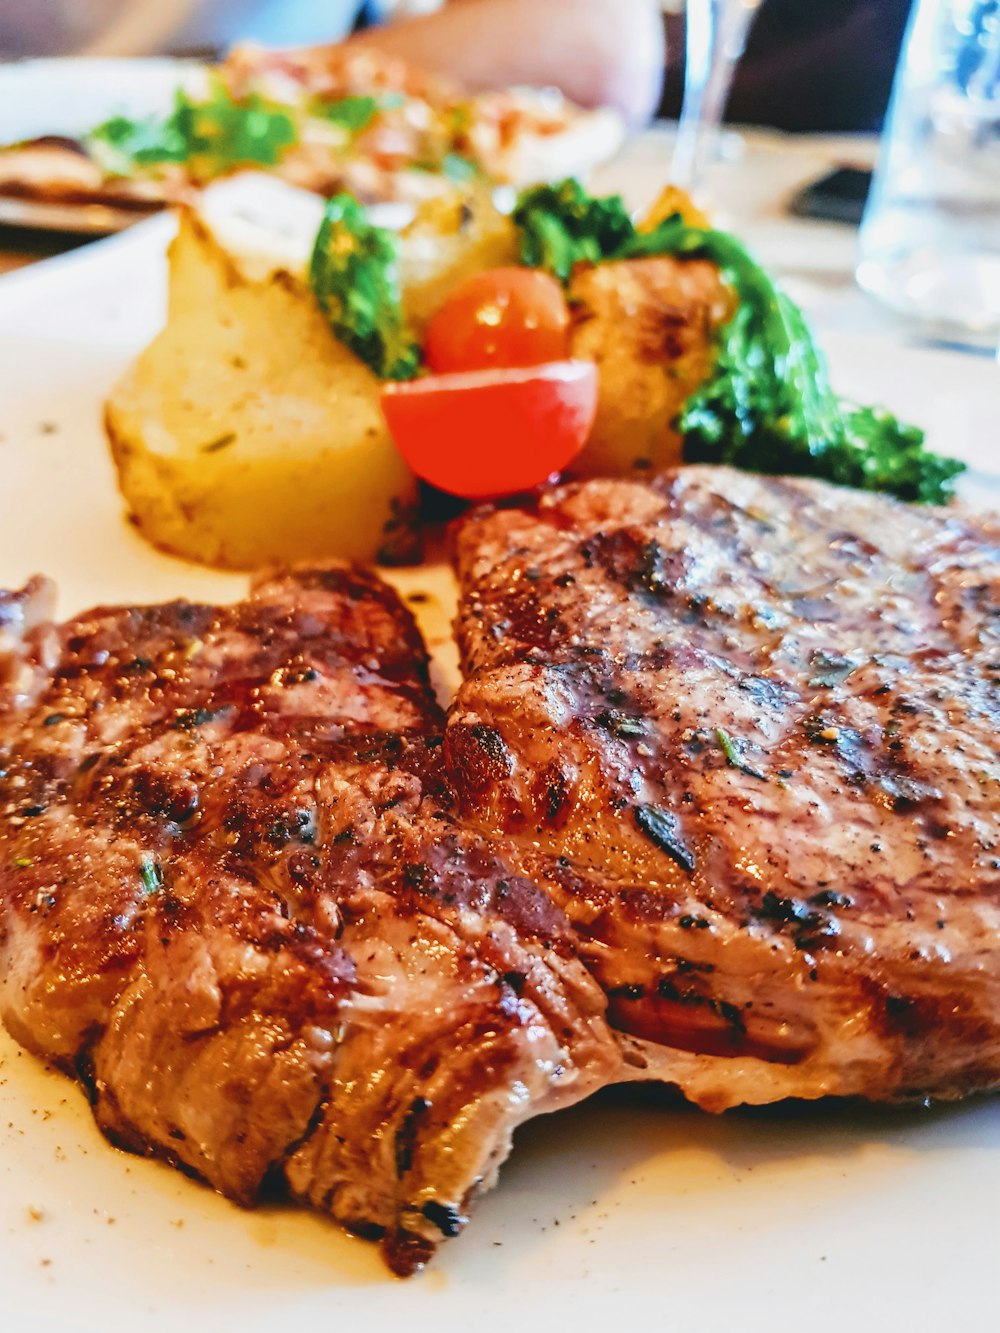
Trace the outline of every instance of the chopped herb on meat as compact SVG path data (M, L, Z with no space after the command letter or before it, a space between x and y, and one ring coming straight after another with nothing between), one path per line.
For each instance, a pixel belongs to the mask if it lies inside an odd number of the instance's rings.
M693 873L696 866L695 856L684 843L676 816L671 812L652 805L639 805L634 808L634 815L637 826L658 848L664 852L679 866L689 874Z
M151 853L143 853L140 859L140 867L139 872L145 896L153 896L163 887L162 870Z
M762 781L767 781L767 775L744 760L739 743L733 740L723 728L716 728L716 736L729 766Z
M858 663L840 655L822 650L815 650L810 657L810 666L816 673L809 681L810 688L829 688L843 682L858 668Z

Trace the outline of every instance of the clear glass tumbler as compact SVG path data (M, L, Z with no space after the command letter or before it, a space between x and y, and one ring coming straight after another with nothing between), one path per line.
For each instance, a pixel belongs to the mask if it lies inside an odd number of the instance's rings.
M858 279L862 287L899 314L912 320L928 335L974 345L995 346L1000 342L1000 0L916 0L897 73L879 160L861 229Z

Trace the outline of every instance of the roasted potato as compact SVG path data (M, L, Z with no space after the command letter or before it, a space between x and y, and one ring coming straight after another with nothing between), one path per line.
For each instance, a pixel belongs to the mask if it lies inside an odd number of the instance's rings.
M487 269L516 263L518 252L517 231L511 219L497 210L492 201L492 191L481 188L466 194L457 194L431 201L423 206L400 235L400 275L404 311L409 325L417 337L422 337L427 322L457 284L474 273Z
M114 388L106 407L106 426L121 488L140 532L163 550L207 564L237 569L332 556L363 560L384 558L407 535L406 520L416 500L416 482L390 440L379 408L379 379L333 335L300 274L240 259L221 244L202 217L184 211L170 253L168 324Z
M597 413L591 436L571 470L578 475L621 475L637 469L661 469L681 462L681 438L671 425L688 395L707 377L711 366L713 331L732 314L732 297L712 263L665 256L612 262L578 269L569 283L572 356L594 360L599 367L599 395Z

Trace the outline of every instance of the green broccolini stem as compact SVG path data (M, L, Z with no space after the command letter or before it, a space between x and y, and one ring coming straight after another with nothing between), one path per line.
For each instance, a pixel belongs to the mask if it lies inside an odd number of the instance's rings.
M889 411L847 404L833 392L826 362L800 310L731 234L689 225L676 213L648 232L637 232L620 197L593 198L574 180L536 188L522 194L513 215L521 234L521 262L546 268L567 283L575 265L666 255L714 262L739 301L732 318L716 332L715 373L686 400L676 424L683 435L687 461L719 462L762 472L810 475L863 489L888 491L903 499L940 503L951 497L955 477L965 465L926 451L922 431L898 421Z

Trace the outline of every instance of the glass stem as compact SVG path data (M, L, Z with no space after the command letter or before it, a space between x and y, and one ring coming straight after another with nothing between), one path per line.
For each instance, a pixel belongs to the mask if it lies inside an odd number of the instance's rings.
M751 23L761 0L688 0L686 11L686 55L684 95L671 171L671 182L689 191L696 190L713 155L736 64L742 55Z

